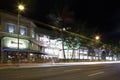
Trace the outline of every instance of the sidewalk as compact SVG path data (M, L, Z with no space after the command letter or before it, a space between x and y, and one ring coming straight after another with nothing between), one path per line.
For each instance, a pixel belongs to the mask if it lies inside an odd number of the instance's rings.
M0 69L13 68L25 68L38 67L47 67L60 66L66 66L79 65L87 65L100 64L107 64L116 63L120 63L120 61L106 61L102 62L76 62L62 63L30 63L24 64L26 63L18 64L0 64Z

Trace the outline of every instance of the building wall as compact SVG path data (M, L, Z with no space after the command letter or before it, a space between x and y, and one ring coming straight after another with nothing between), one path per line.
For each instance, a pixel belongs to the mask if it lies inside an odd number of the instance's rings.
M7 41L3 39L5 38L12 39L13 39L13 43L16 44L13 46L17 46L15 45L18 44L18 40L16 39L19 39L19 41L24 40L28 40L29 42L29 48L26 49L29 50L40 51L42 49L40 45L39 37L39 33L41 32L37 32L38 29L36 25L30 20L22 16L20 16L20 22L19 22L20 24L18 29L18 20L17 15L11 14L12 13L1 12L0 10L0 42L1 40L0 44L1 42L0 49L1 49L0 54L0 58L1 62L7 62L9 58L8 57L10 57L12 59L14 59L15 56L20 55L21 55L21 58L26 56L26 59L29 58L30 54L34 54L31 56L35 57L33 58L33 62L37 57L35 56L40 54L39 53L37 54L34 52L30 53L26 53L25 55L25 52L21 53L20 51L18 55L17 53L19 52L12 52L12 53L8 51L6 52L5 52L2 50L7 47L3 46L6 45L3 43ZM26 29L26 34L24 35L21 34L22 33L24 34L24 32ZM16 49L17 48L12 47L8 47L12 49ZM15 26L11 28L7 28L11 26L10 25ZM12 31L13 29L15 27L15 31ZM19 42L19 44L24 44L21 42ZM34 37L31 35L33 35L34 32ZM21 30L20 32L17 30ZM8 40L7 42L9 42ZM33 33L32 32L33 30ZM17 57L16 58L17 60Z
M1 16L0 20L1 18L0 22L1 20L0 24L1 22L0 26L1 30L0 33L3 35L0 35L2 37L7 36L16 37L17 39L18 35L19 30L18 32L17 18L16 16L1 12L0 13L0 18ZM32 42L36 42L36 43L40 41L38 40L36 40L36 34L37 34L39 33L35 32L36 27L37 28L34 23L31 22L33 21L28 20L25 18L21 16L20 23L20 28L21 26L25 27L26 31L26 35L20 35L20 32L19 34L19 38L27 39L31 41ZM11 24L15 25L15 32L13 33L9 33L8 31L7 24ZM31 30L35 31L34 32L34 37L32 37Z

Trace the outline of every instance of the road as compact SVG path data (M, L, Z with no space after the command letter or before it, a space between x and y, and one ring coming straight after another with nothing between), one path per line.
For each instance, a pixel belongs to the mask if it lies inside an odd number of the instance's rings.
M64 66L45 67L24 68L14 68L0 69L0 80L120 80L120 65L119 63L117 63L112 64L102 64L86 65L80 65L68 66Z

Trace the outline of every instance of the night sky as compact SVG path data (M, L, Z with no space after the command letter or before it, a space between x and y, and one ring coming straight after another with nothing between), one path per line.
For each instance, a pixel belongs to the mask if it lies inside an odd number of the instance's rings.
M89 28L96 28L97 32L102 35L103 38L117 40L115 41L120 41L120 37L119 39L120 33L120 6L119 1L117 2L114 0L18 0L21 1L25 4L26 4L26 10L23 14L24 16L29 17L33 19L39 20L45 22L47 22L47 17L50 13L55 12L58 14L62 14L63 9L67 6L68 12L68 13L73 14L72 17L73 15L75 19L85 23L88 29ZM0 9L4 9L11 12L16 13L17 11L17 0L0 0Z

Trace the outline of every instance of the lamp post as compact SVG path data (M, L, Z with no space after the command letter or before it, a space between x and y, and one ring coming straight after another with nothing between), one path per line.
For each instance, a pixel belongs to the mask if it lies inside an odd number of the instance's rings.
M24 9L24 5L20 4L18 6L18 16L17 14L18 18L18 24L17 22L18 28L18 56L17 54L18 60L18 67L19 65L19 61L20 63L19 57L20 59L19 54L19 40L20 28L20 12L24 11L25 7Z
M96 44L95 51L95 57L96 59L96 54L98 54L98 61L100 56L97 46L98 42L99 44L100 36L98 35L96 36L95 37L95 46Z

